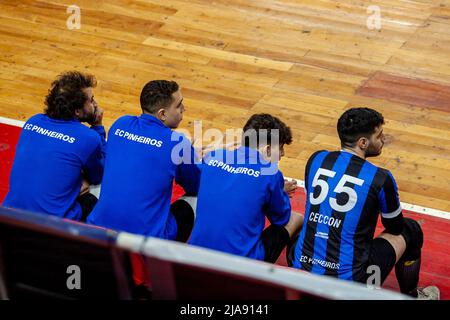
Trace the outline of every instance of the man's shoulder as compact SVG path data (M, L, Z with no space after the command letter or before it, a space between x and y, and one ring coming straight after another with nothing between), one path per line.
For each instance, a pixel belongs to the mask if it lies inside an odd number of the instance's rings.
M378 174L382 179L384 182L387 179L395 180L393 175L390 170L386 169L381 167L375 166L378 170L377 172Z
M220 158L224 158L227 154L232 155L236 154L236 152L235 150L231 151L221 148L220 148L209 151L205 156L205 158L213 158L213 159L218 157Z
M389 176L393 177L391 172L387 169L376 165L370 162L366 159L365 161L365 165L371 166L375 171L376 169L376 173L379 177L384 179Z
M139 117L138 116L130 115L124 115L120 117L115 121L118 122L125 122L133 120L135 120Z
M137 116L127 115L125 115L120 117L114 121L111 127L115 127L114 126L127 124L134 120L138 118Z
M184 146L191 146L191 142L189 138L184 134L181 132L175 131L171 129L166 127L166 128L161 129L166 132L163 134L168 134L167 138L168 137L170 137L170 140L175 144L181 143Z
M80 122L76 120L55 119L48 116L44 114L36 114L31 117L27 120L26 124L35 125L44 129L58 132L63 130L65 134L66 133L83 137L91 135L91 130Z
M325 155L330 153L334 151L325 150L323 149L321 150L319 150L314 152L310 155L308 159L311 161L312 160L318 156L319 155Z
M132 125L133 120L136 121L138 117L129 115L125 115L120 117L114 121L109 129L109 135L113 136L115 131L119 129L122 130L130 130Z
M374 187L377 191L380 187L381 188L387 184L396 184L395 179L393 175L390 170L386 169L387 168L380 167L366 160L365 166L366 165L372 166L375 171L375 175L372 182L372 187Z
M49 119L45 114L40 113L32 116L24 123L28 124L29 123L36 124Z
M312 164L318 157L319 156L323 159L326 155L330 153L332 151L324 150L320 150L313 152L308 158L306 166L306 170L309 171Z

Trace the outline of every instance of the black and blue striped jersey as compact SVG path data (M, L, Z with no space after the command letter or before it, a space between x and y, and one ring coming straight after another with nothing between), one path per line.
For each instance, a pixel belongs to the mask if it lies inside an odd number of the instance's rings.
M320 151L313 154L308 161L305 171L305 186L306 198L305 221L299 236L295 252L294 267L320 274L335 276L347 280L357 280L364 279L371 246L379 214L381 212L382 222L388 232L399 234L403 226L403 216L395 180L389 171L378 167L363 159L346 151Z

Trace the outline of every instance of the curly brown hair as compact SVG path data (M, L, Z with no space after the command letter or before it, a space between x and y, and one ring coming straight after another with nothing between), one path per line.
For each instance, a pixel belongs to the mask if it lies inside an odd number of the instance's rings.
M53 81L48 94L45 99L46 109L44 110L45 114L51 118L65 120L69 120L75 118L75 110L82 109L88 97L82 90L86 88L92 87L92 88L96 86L96 80L94 76L89 74L85 74L75 71L71 71L60 74L55 81Z
M261 142L262 135L266 134L266 142L271 145L272 139L272 134L278 134L278 142L280 146L286 144L288 145L292 143L292 133L290 128L286 124L276 117L269 114L262 113L252 115L248 120L243 129L243 145L249 147L253 147L258 146Z

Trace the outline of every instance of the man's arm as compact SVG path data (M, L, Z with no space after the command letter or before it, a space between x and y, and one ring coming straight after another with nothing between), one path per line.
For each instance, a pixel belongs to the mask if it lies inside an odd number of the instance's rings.
M178 165L175 180L177 184L181 185L188 195L195 196L198 192L200 181L200 175L201 171L198 165L200 162L194 148L187 139L184 139L183 143L186 143L185 148L183 148L182 160L180 164ZM186 154L186 150L189 150L189 154Z
M284 178L280 171L274 176L273 183L271 187L271 192L267 209L267 216L270 222L275 225L281 226L285 226L289 222L291 214L291 209L290 200L288 195L284 189Z
M101 151L103 155L104 156L105 156L106 144L106 132L104 126L100 125L96 125L98 126L92 126L91 129L97 132L100 137L101 141Z
M105 156L106 144L106 132L104 127L102 123L103 115L104 112L102 108L97 108L96 113L96 117L94 121L89 123L91 127L91 129L97 132L100 137L102 146L102 150L103 156Z
M313 161L318 154L325 151L321 150L320 150L315 152L309 157L309 158L305 167L304 180L304 187L306 195L308 195L309 189L309 174Z
M391 173L388 170L386 179L378 195L378 199L380 207L383 226L386 228L386 232L396 235L400 234L403 229L404 221L399 197L398 190L395 180Z
M103 176L104 164L104 152L103 147L100 141L99 141L96 147L87 160L82 169L87 179L90 184L95 185L100 184Z
M288 194L290 198L292 198L297 188L297 181L293 179L291 180L285 179L284 189L287 194Z
M83 167L83 171L89 183L93 185L100 184L103 176L104 164L106 149L106 132L104 126L102 125L103 113L103 109L97 108L95 120L89 123L92 130L96 131L100 139L96 141L96 146L88 158L86 162Z

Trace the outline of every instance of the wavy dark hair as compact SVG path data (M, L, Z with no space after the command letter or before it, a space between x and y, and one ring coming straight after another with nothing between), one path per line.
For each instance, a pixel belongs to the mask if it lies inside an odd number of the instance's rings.
M85 74L75 71L71 71L60 74L55 81L52 82L49 92L45 99L46 109L44 110L45 114L51 118L65 120L69 120L75 118L75 110L82 109L88 97L82 90L83 89L96 86L96 80L93 75Z
M153 114L157 112L160 108L165 108L169 107L173 100L172 94L178 91L179 87L177 83L173 81L161 80L154 80L147 83L143 88L141 92L140 98L140 102L143 112L147 112Z
M341 147L354 147L355 143L362 137L370 138L370 137L375 131L375 129L384 123L384 119L381 113L369 108L361 107L359 108L352 108L344 112L339 119L337 125L337 129L341 142Z
M275 132L272 130L278 130L279 146L286 144L288 145L292 143L292 133L290 128L286 124L276 117L269 114L262 113L252 115L248 120L243 129L243 139L242 144L247 147L255 148L260 146L262 135L267 133L266 140L267 144L271 145L272 141L272 134Z

